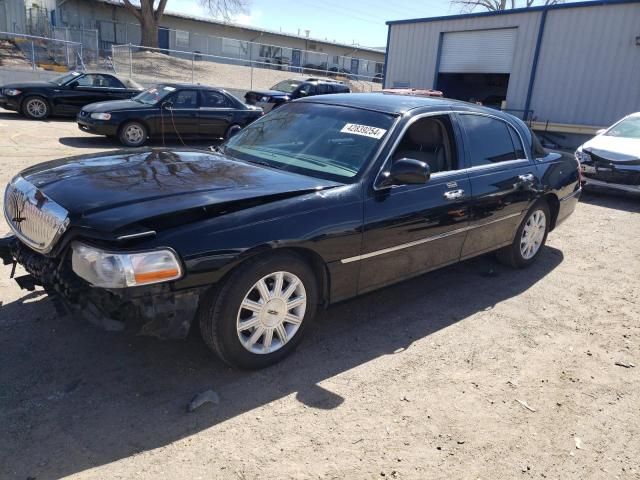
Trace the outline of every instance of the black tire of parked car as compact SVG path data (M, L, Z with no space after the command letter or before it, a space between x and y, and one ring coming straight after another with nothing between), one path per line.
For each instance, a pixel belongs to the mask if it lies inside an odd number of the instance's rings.
M130 147L140 147L146 143L148 136L147 128L141 123L137 121L129 121L122 125L119 130L118 138L123 145ZM137 135L132 134L137 131Z
M23 100L22 105L22 112L27 118L35 120L41 120L45 119L50 115L51 109L48 101L44 97L37 95L31 95Z
M540 199L528 210L516 233L514 240L512 244L497 251L497 257L500 262L506 265L516 268L525 268L533 264L544 248L549 231L551 218L549 206L545 199ZM525 258L522 253L521 246L523 231L530 218L538 211L542 211L545 216L545 230L539 248L531 258Z
M242 130L241 126L237 124L234 124L229 127L226 132L225 135L224 140L228 140L234 136Z
M306 329L314 319L318 305L318 281L311 267L298 255L292 252L276 252L249 259L233 270L223 283L211 289L201 303L197 315L202 338L207 345L218 357L231 366L247 369L260 369L276 363L291 353L300 342ZM306 295L306 310L299 328L287 343L274 352L259 354L248 351L240 341L237 329L237 321L240 307L246 295L260 279L275 272L290 272L300 279L304 287Z

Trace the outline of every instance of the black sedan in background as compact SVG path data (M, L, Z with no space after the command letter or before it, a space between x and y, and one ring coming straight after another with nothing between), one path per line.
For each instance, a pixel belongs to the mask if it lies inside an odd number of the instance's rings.
M222 89L193 84L161 84L150 88L129 100L94 103L83 108L77 116L78 125L81 130L91 133L117 138L126 146L135 147L141 146L151 137L162 138L166 137L193 138L229 138L253 121L263 115L262 108L246 105L229 93Z
M68 116L75 116L84 105L102 101L128 99L142 91L143 87L130 79L118 78L114 75L103 73L90 73L71 72L47 81L12 83L0 87L0 107L19 112L32 119L44 119L51 115Z
M326 94L343 93L350 93L349 87L342 82L328 79L316 78L308 78L304 80L294 79L281 81L275 85L269 90L254 90L248 91L245 95L245 100L248 105L256 105L262 108L267 112L284 104L292 100L300 98Z

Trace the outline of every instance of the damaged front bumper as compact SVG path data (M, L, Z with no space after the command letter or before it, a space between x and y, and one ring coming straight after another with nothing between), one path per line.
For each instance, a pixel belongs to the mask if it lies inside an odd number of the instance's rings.
M108 330L124 330L136 334L153 336L164 339L183 338L188 334L197 310L200 296L204 291L203 287L178 290L174 289L172 283L159 284L147 286L117 289L95 288L77 276L71 269L71 264L68 253L54 259L35 252L24 245L14 235L0 239L0 257L5 265L12 265L11 277L14 277L16 264L20 264L29 274L14 278L21 288L32 291L38 286L42 286L59 313L74 313L99 326Z

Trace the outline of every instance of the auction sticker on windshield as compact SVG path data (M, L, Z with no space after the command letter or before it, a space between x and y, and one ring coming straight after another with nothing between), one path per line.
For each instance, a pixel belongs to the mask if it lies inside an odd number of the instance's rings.
M347 133L364 136L372 138L379 139L383 137L387 130L375 127L364 125L348 123L341 129L341 133Z

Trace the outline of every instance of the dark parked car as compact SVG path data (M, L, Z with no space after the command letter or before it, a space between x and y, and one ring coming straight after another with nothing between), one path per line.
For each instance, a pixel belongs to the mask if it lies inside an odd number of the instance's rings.
M0 88L0 107L19 112L32 119L44 119L51 115L66 116L75 116L83 106L91 103L103 101L127 99L140 93L143 88L131 79L119 78L113 75L104 73L89 73L71 72L48 81L14 83L5 85Z
M126 146L138 147L144 144L149 137L173 137L178 136L183 139L192 138L230 138L245 126L263 115L262 108L246 105L223 89L191 84L161 84L148 89L129 100L94 103L84 107L77 116L77 122L80 129L89 133L116 137Z
M245 94L245 100L247 104L261 106L266 113L292 100L305 97L318 95L338 93L350 93L349 87L341 82L325 79L309 78L305 80L299 80L295 79L282 81L272 87L271 90L254 90L250 91Z
M293 102L257 120L212 153L160 149L113 152L57 160L28 168L13 178L5 193L5 216L15 236L1 240L0 253L6 263L20 262L30 274L16 279L24 289L39 284L78 311L140 333L162 337L184 337L196 321L205 343L229 364L251 368L263 367L284 357L296 346L319 308L496 249L501 260L516 267L528 267L540 255L548 233L574 212L581 190L577 160L544 151L522 121L501 112L452 100L389 94L373 93L314 97Z

